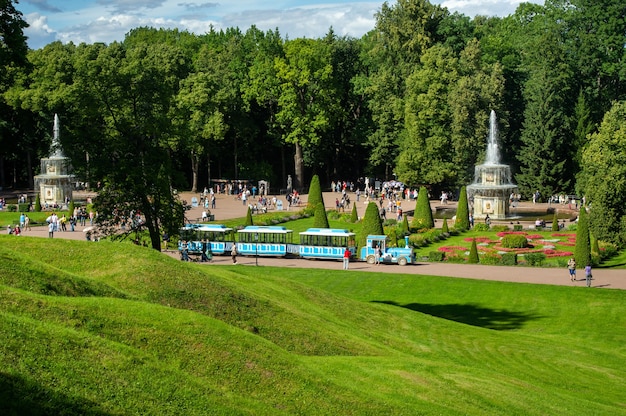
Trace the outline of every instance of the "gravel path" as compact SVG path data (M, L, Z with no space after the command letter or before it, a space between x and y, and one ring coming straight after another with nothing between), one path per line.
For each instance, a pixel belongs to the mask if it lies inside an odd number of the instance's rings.
M527 283L578 286L585 287L584 270L578 270L579 279L571 282L566 268L544 268L513 266L494 266L440 263L419 263L403 267L395 265L370 265L364 262L353 262L350 266L350 270L383 273L403 273L421 275L448 276L452 277ZM239 256L238 264L244 266L269 266L304 268L342 269L342 263L338 261L293 259ZM216 209L211 210L216 222L246 216L247 207L233 196L218 195L216 199ZM593 288L626 289L626 270L616 270L594 269ZM82 231L83 227L77 227L75 232L56 232L54 238L80 239L84 240L87 236ZM206 263L208 267L233 264L229 256L215 256L211 263ZM30 231L25 231L23 236L49 237L45 227L35 227ZM323 194L327 209L335 209L335 198L340 194L327 192ZM196 207L187 212L187 219L194 221L201 217L202 207ZM527 210L535 209L539 212L545 212L547 204L524 203L523 208ZM352 193L351 198L356 204L359 217L363 217L366 207L362 197L357 204ZM403 201L402 206L404 211L412 211L415 207L415 201ZM181 193L181 199L191 202L192 193ZM164 253L175 258L179 258L177 251L168 250ZM431 201L433 209L442 208L438 201ZM447 207L455 208L454 203L450 202ZM284 206L287 207L286 202L283 197ZM301 198L306 202L306 195Z

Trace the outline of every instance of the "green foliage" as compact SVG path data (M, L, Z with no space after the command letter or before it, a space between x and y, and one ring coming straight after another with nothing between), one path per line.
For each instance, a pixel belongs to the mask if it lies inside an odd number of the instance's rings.
M446 234L449 234L449 229L447 221L447 218L444 218L442 228L442 232Z
M477 246L476 239L474 238L471 245L468 259L468 263L473 264L477 264L480 262L478 252Z
M466 188L464 185L461 189L457 206L456 216L454 228L462 231L470 229L469 214L469 208Z
M41 193L37 192L35 201L34 210L36 212L41 212L41 205L40 194Z
M579 267L584 267L588 264L591 264L591 244L589 226L589 218L585 207L580 207L578 225L576 232L576 241L574 251L574 256L576 263Z
M314 222L313 226L317 228L329 228L329 224L325 207L322 200L322 202L316 204L315 207L314 218Z
M410 233L410 229L408 221L408 217L407 215L403 215L402 226L401 230L404 235L409 235Z
M419 191L415 209L414 217L412 223L412 228L419 229L429 229L434 227L434 221L432 211L429 200L428 196L428 192L426 188L422 186Z
M502 247L507 248L524 248L528 246L528 241L525 235L517 234L507 234L502 238L501 243Z
M621 101L614 104L610 111L606 113L598 130L590 136L582 156L582 170L579 179L579 186L581 193L587 197L587 201L591 203L590 218L590 228L594 235L601 240L614 243L622 247L626 246L626 235L624 231L626 223L626 205L621 197L617 199L616 195L626 195L626 102Z
M476 223L473 228L474 231L477 232L483 232L488 231L490 230L490 226L484 223Z
M246 219L244 225L246 226L250 226L254 225L253 219L252 216L252 212L250 206L248 206L246 215Z
M74 200L72 199L69 204L68 207L69 217L73 216L75 205Z
M559 226L558 219L556 211L555 211L552 222L551 229L553 232L558 232L559 230Z
M354 223L358 222L358 214L356 206L356 204L353 204L351 213L350 222Z
M366 208L362 223L362 228L361 232L357 237L357 246L361 247L365 246L367 235L383 235L384 231L379 213L377 206L375 202L369 202Z
M500 264L506 266L513 266L517 265L517 253L503 253L501 256L500 260Z
M516 224L513 226L513 230L516 231L522 231L523 229L523 225L521 224Z
M441 262L445 260L445 253L441 251L430 251L428 254L428 261L433 262Z
M529 266L540 266L544 263L546 259L546 255L542 253L527 253L523 255L526 262Z
M318 204L324 204L322 191L319 177L316 173L312 178L309 187L307 205L315 209Z

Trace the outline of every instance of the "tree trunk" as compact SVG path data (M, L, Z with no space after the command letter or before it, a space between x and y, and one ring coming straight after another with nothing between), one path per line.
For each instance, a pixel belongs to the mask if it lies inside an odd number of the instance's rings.
M191 155L192 180L192 185L191 192L193 193L197 192L198 184L198 175L199 163L199 159L198 155L194 152L192 152Z
M303 182L303 162L302 147L298 142L295 145L294 163L295 173L295 177L291 188L301 191L300 187Z

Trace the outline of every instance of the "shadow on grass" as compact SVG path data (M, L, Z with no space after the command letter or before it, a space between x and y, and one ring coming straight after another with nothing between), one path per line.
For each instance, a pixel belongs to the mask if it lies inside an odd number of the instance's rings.
M489 329L502 331L520 329L527 321L539 319L539 316L503 310L496 310L482 307L470 304L454 304L440 305L413 303L403 305L393 301L373 301L376 302L396 306L423 313L433 316L458 322L465 324Z
M82 399L78 399L53 391L48 390L37 384L21 377L4 373L0 373L0 414L8 416L13 415L19 416L26 415L84 415L105 416L110 414L99 409L99 404Z

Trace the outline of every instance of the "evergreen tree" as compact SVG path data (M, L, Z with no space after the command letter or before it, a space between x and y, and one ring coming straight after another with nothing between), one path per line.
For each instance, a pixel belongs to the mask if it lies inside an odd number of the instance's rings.
M448 234L449 234L449 229L447 221L447 218L444 218L443 222L442 231L443 233Z
M350 221L353 223L359 222L358 221L358 214L356 206L356 204L353 204Z
M479 257L477 247L476 238L472 239L472 242L468 259L468 263L473 264L478 264L479 262Z
M314 215L314 219L313 226L317 228L329 228L329 224L324 204L323 203L317 203L315 207Z
M466 188L464 185L461 189L457 206L455 225L454 227L458 230L463 231L470 229L469 216L469 208Z
M73 216L74 210L75 205L73 200L71 200L68 207L69 215L70 217Z
M367 235L383 235L384 231L381 219L379 213L378 208L375 202L370 202L367 207L363 219L363 224L361 233L358 235L358 239L357 243L359 247L365 246L366 240Z
M574 252L574 258L578 267L585 267L587 264L591 264L591 246L588 215L585 207L581 207L579 214L579 216L576 234L576 242Z
M426 188L422 186L419 191L417 200L416 205L414 217L412 223L412 227L418 229L426 229L434 227L434 221L430 204L428 197L428 192Z
M552 225L551 230L557 232L555 231L559 231L558 219L556 211L555 212L553 216Z
M245 226L250 226L254 225L253 222L252 214L251 209L252 208L248 207L247 212L245 224Z

